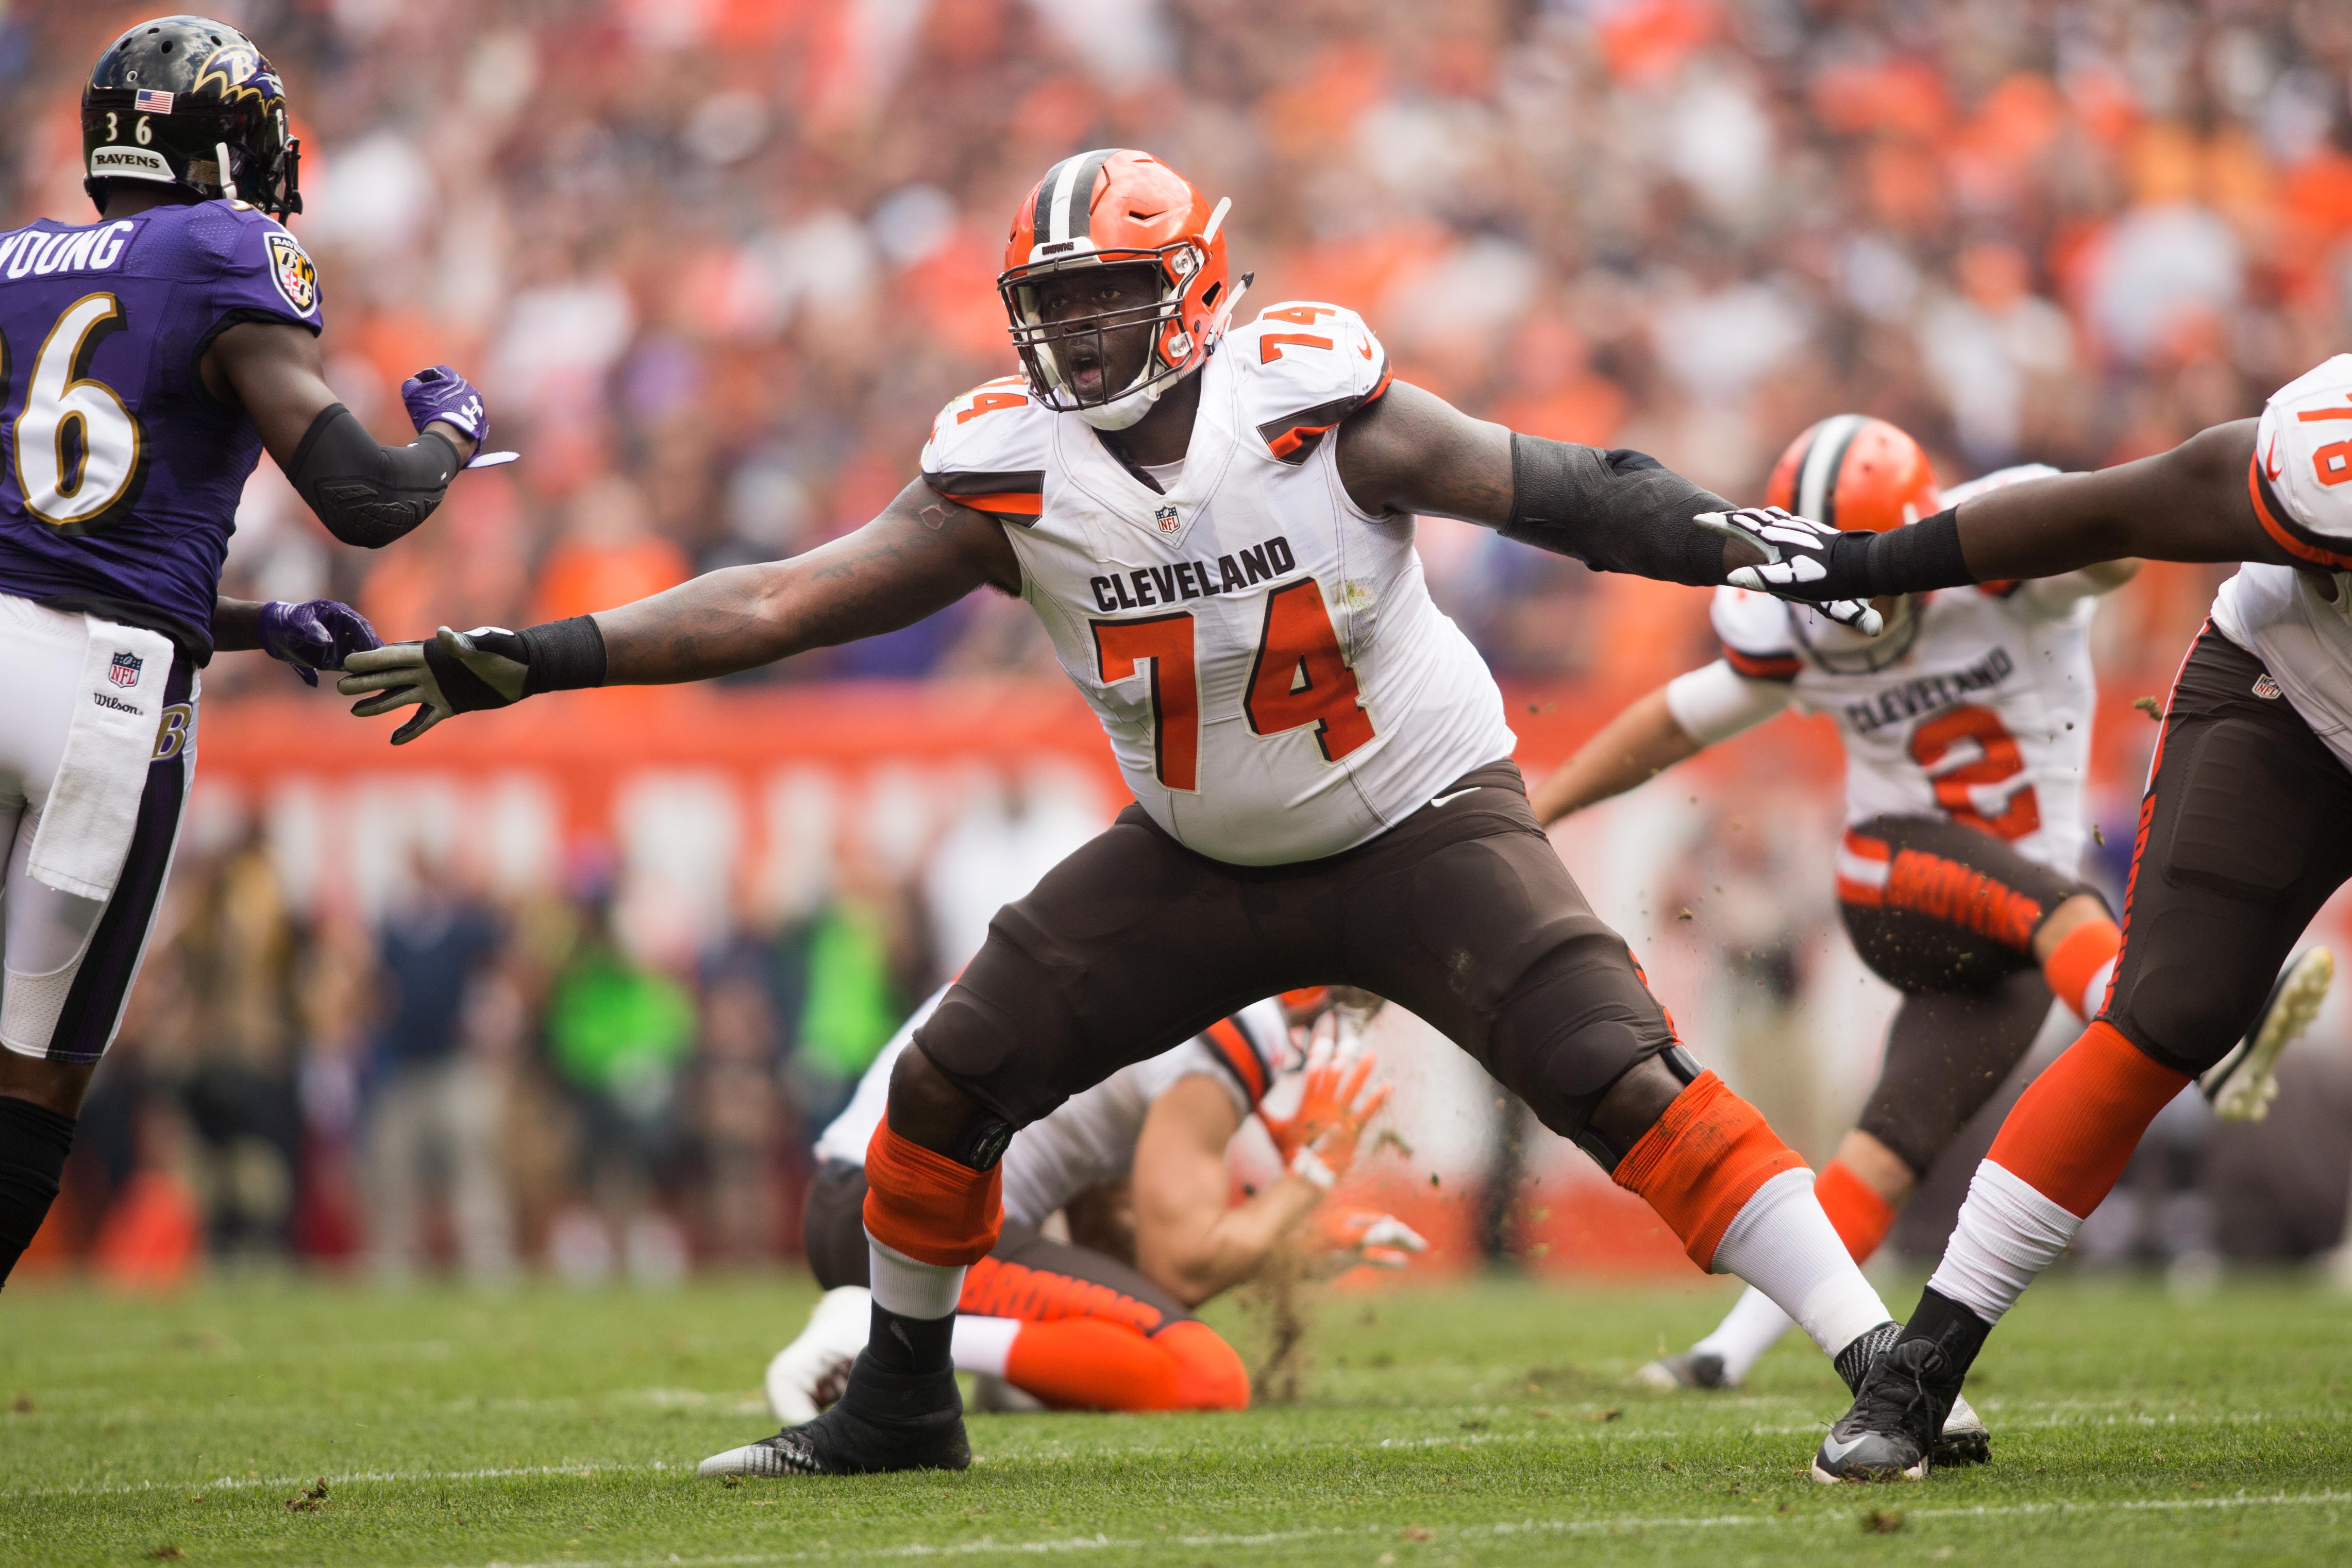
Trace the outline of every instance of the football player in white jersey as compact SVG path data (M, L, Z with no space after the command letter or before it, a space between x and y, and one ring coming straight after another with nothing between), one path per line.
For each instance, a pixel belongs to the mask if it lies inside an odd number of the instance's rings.
M1664 685L1622 712L1533 793L1536 815L1548 823L1637 786L1668 767L1790 708L1831 716L1847 755L1846 831L1836 860L1836 886L1848 932L1867 966L1905 994L1888 1036L1882 1071L1860 1119L1816 1179L1817 1198L1858 1261L1873 1254L1934 1160L2027 1053L2055 995L2085 1020L2095 1015L2121 936L2102 899L2076 877L2088 833L2083 799L2095 691L2086 636L2095 598L2129 580L2136 563L2099 564L2062 577L1880 601L1885 633L1868 640L1802 606L1740 588L1720 588L1712 610L1724 656ZM1784 452L1767 483L1770 503L1852 530L1887 531L2008 483L2056 472L2039 465L2001 470L1939 497L1927 455L1906 432L1881 420L1843 413L1809 427ZM1790 1322L1767 1298L1750 1290L1713 1334L1643 1369L1643 1379L1664 1386L1733 1387ZM1985 1427L1963 1404L1944 1425L1937 1458L1946 1463L1981 1460L1990 1449Z
M1694 522L1729 505L1643 456L1516 435L1392 377L1370 328L1339 305L1290 302L1231 327L1244 277L1228 271L1224 211L1148 153L1104 149L1061 161L1019 204L999 282L1024 374L954 400L938 419L917 480L866 528L798 559L715 572L636 604L517 632L489 628L375 653L341 686L362 716L417 706L394 740L410 740L446 716L569 686L700 679L907 624L982 586L1024 597L1049 630L1064 669L1097 714L1138 801L992 921L988 940L900 1058L866 1162L873 1329L839 1403L761 1445L765 1474L835 1473L968 1465L950 1353L964 1270L989 1254L1001 1222L999 1159L1012 1134L1129 1063L1157 1054L1255 998L1323 983L1381 995L1433 1024L1659 1211L1699 1264L1762 1287L1855 1379L1895 1330L1812 1197L1811 1173L1755 1111L1684 1051L1624 942L1592 915L1530 812L1497 689L1468 640L1431 603L1413 545L1416 515L1458 516L1600 567L1711 587L1730 563L1724 538Z
M1376 1056L1353 1048L1361 1009L1332 1008L1328 989L1258 1002L1164 1053L1125 1068L1014 1134L1004 1156L1004 1225L992 1252L966 1273L952 1347L958 1371L993 1377L1050 1407L1139 1411L1239 1409L1248 1405L1249 1379L1236 1353L1191 1310L1258 1272L1281 1246L1308 1245L1323 1267L1401 1267L1423 1240L1391 1215L1324 1209L1322 1199L1351 1162L1364 1129L1389 1099L1390 1086L1370 1084ZM811 1268L825 1291L803 1333L771 1361L765 1385L772 1411L788 1426L812 1419L836 1396L869 1333L868 1256L862 1220L866 1151L882 1117L893 1065L945 990L919 1008L866 1072L851 1103L820 1137L803 1232ZM1297 1167L1232 1204L1227 1145L1253 1113ZM1293 1022L1326 1030L1303 1063L1297 1109L1277 1118L1263 1103L1291 1049ZM701 1473L729 1474L757 1448L713 1456ZM1056 1211L1066 1211L1071 1240L1049 1239L1042 1229Z
M2267 1043L2251 1021L2315 1007L2330 966L2316 953L2279 970L2323 903L2352 874L2352 355L2338 355L2273 394L2261 416L2210 428L2166 454L2095 473L2051 476L1984 493L1904 528L1877 535L1733 514L1714 521L1746 541L1749 559L1729 580L1792 596L1905 593L2060 574L2120 557L2245 563L2221 589L2174 683L2145 794L2122 915L2123 946L2100 1016L2018 1101L1974 1178L1951 1239L1908 1324L1820 1448L1813 1471L1823 1481L1924 1475L1936 1432L1990 1330L2115 1185L2150 1120L2188 1083L2234 1056L2252 1071Z

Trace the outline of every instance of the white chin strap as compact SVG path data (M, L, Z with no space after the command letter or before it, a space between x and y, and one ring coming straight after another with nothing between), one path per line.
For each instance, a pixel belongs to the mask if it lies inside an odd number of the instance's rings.
M1171 376L1132 389L1107 403L1084 407L1076 411L1084 421L1097 430L1117 431L1127 429L1139 422L1150 412L1164 391L1181 380L1182 376ZM1148 373L1151 367L1148 362L1139 380Z

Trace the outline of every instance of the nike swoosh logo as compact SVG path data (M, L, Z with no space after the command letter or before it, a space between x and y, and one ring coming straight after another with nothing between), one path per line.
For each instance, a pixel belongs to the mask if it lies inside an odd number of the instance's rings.
M1360 345L1360 355L1369 361L1374 358L1373 350L1369 343Z
M2265 459L2264 469L2266 478L2274 483L2281 476L2283 469L2276 460L2277 438L2274 434Z
M1865 1440L1861 1437L1843 1442L1831 1437L1825 1437L1822 1446L1822 1455L1833 1463L1840 1462Z
M1433 798L1430 803L1433 808L1442 808L1451 802L1483 787L1473 786L1452 793Z

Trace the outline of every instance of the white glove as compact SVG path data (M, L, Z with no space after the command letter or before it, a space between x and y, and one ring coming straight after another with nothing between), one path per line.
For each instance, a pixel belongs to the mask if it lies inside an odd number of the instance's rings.
M1832 546L1841 536L1840 531L1777 507L1743 507L1697 514L1693 519L1697 525L1724 538L1750 545L1766 555L1766 564L1735 569L1726 579L1732 585L1813 604L1830 619L1872 637L1883 631L1882 618L1864 598L1821 599L1804 590L1829 579Z
M1416 1231L1392 1215L1371 1211L1353 1210L1324 1215L1319 1220L1320 1241L1331 1263L1341 1269L1357 1264L1394 1270L1407 1267L1412 1255L1425 1252L1429 1244Z

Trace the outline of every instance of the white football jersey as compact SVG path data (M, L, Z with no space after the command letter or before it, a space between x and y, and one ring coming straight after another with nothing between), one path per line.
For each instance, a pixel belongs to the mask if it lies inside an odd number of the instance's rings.
M2219 590L2211 612L2217 630L2262 661L2284 698L2347 766L2352 766L2352 355L2336 355L2272 395L2260 420L2249 486L2260 521L2284 549L2312 564L2312 570L2261 563L2247 563ZM2333 575L2335 599L2325 597L2323 573Z
M1231 863L1275 865L1332 855L1379 835L1471 769L1510 757L1515 745L1498 690L1473 645L1429 598L1410 517L1372 517L1356 508L1339 479L1331 430L1389 385L1385 350L1351 310L1297 301L1267 308L1251 325L1231 330L1202 370L1201 409L1181 473L1165 493L1117 457L1082 418L1041 408L1017 377L989 383L947 405L922 453L922 474L936 491L1002 519L1024 570L1023 593L1050 632L1061 664L1097 714L1134 795L1156 822L1190 849Z
M1727 586L1717 591L1712 617L1730 667L1754 681L1785 683L1793 705L1835 720L1846 757L1846 821L1850 825L1881 815L1946 818L2000 836L2028 858L2071 877L2076 875L2087 834L2084 793L2096 693L2087 634L2096 607L2092 598L2020 591L2019 584L1989 584L1913 596L1910 625L1897 625L1880 641L1910 640L1882 669L1830 667L1864 644L1812 609ZM1948 507L2004 484L2057 472L2032 465L2005 470L1942 494Z
M1167 1051L1125 1068L1014 1134L1001 1162L1004 1215L1012 1222L1036 1226L1086 1189L1129 1176L1146 1116L1158 1097L1189 1076L1210 1076L1232 1096L1237 1113L1246 1118L1271 1087L1288 1037L1287 1025L1277 1000L1260 1001ZM868 1145L886 1111L889 1077L898 1056L946 993L943 987L915 1011L865 1072L849 1104L820 1136L815 1156L863 1166Z

